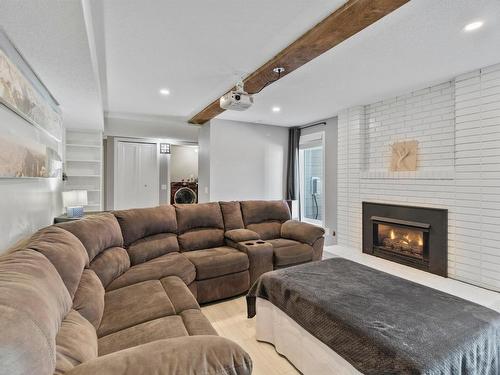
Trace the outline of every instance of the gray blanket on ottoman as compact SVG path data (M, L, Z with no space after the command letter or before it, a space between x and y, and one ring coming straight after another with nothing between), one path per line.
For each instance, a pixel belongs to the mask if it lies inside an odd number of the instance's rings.
M340 258L336 258L318 262L314 262L264 274L252 287L247 297L249 318L255 315L255 297L264 298L279 308L305 329L345 359L361 372L367 374L429 374L452 375L479 374L498 375L500 371L500 314L490 309L434 289Z

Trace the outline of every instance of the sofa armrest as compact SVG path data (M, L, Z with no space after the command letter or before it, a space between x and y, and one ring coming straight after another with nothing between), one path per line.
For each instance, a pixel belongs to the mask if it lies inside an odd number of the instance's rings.
M239 242L235 242L227 239L227 244L232 247L247 254L249 261L250 287L263 273L273 271L273 247L270 243L260 240L251 240Z
M316 241L324 236L325 232L324 228L314 225L307 223L301 222L294 220L289 220L282 224L281 231L281 237L284 238L289 239L308 244L312 246Z
M249 375L252 371L252 362L248 354L237 344L227 339L217 336L192 336L160 340L105 355L83 363L69 371L64 375L126 375L149 374L163 375L186 374L216 374Z
M236 243L246 241L254 240L258 240L260 239L260 235L255 232L248 229L233 229L235 230L230 230L225 232L225 238L230 240Z

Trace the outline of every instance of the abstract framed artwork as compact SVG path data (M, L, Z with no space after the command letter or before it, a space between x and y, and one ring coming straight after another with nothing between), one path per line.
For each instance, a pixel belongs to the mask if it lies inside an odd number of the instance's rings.
M413 140L409 141L405 141L393 143L391 146L391 159L390 170L394 172L398 172L417 171L418 142L419 141Z
M24 120L35 129L30 132L31 137L25 135L28 133L19 126L19 122L4 124L0 127L0 178L21 178L25 177L48 178L58 177L62 168L62 160L59 153L63 133L62 116L57 102L7 36L3 29L0 29L0 106L8 109Z

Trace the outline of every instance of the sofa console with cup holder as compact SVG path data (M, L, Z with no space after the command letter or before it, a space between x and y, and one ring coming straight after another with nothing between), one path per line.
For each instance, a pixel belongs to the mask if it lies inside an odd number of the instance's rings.
M209 302L245 293L259 276L268 271L321 258L324 232L321 228L291 220L288 205L283 201L245 201L179 205L117 211L87 216L79 220L57 224L42 229L0 257L0 348L1 373L11 374L72 375L99 374L103 375L153 373L160 375L177 374L179 368L188 373L218 373L244 375L252 373L252 362L247 353L234 342L220 337L200 309L199 303Z

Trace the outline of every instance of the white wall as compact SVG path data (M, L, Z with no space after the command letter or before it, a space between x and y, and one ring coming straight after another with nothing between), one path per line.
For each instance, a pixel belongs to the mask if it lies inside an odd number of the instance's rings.
M187 122L176 119L163 119L159 117L151 116L124 116L120 117L105 117L104 122L104 136L113 136L139 138L156 138L171 139L181 141L196 142L198 138L199 126L187 124Z
M211 126L209 122L203 126L201 128L199 132L198 145L199 145L198 160L198 200L200 203L209 202L210 200L210 154L211 150L210 135Z
M7 248L40 228L52 224L54 217L62 214L61 180L57 178L46 179L42 178L26 178L24 179L0 179L0 253L4 252ZM27 137L36 137L38 133L34 127L4 107L0 105L0 132L7 134L16 128L16 135L20 132ZM62 152L61 146L58 151Z
M170 166L170 182L177 182L193 178L198 178L198 146L193 146L171 145Z
M203 193L205 187L209 187L208 200L212 201L227 200L268 199L283 199L285 187L287 150L288 146L288 128L215 119L210 124L203 132L209 132L209 138L204 134L200 138L200 189L202 193L199 198L204 201L208 197ZM209 158L209 182L202 172L208 162L201 158ZM210 147L208 154L206 147Z
M338 242L361 251L361 201L369 201L428 206L448 209L449 214L448 271L450 277L500 291L500 235L498 231L500 224L500 64L457 77L452 81L365 106L359 106L342 111L339 115L338 218ZM414 139L419 141L418 172L389 172L390 144L396 140Z

